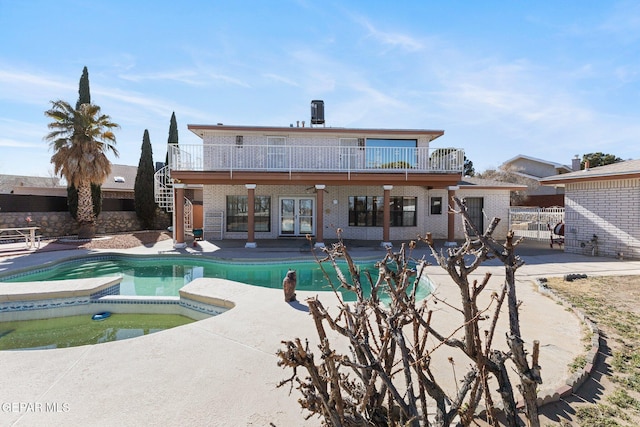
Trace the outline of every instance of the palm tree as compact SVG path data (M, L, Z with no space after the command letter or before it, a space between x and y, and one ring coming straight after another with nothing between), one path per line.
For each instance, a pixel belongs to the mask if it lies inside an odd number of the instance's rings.
M80 225L79 238L91 238L95 235L94 227L95 217L91 194L91 184L101 185L111 172L111 163L105 154L110 150L117 158L119 154L115 147L116 139L113 130L119 128L118 124L112 122L110 116L102 114L99 106L91 104L82 104L76 109L72 108L70 104L64 101L51 101L52 108L44 113L54 121L47 125L51 132L45 136L54 152L51 158L54 167L55 175L59 174L66 179L68 185L74 185L78 190L78 208L77 219Z

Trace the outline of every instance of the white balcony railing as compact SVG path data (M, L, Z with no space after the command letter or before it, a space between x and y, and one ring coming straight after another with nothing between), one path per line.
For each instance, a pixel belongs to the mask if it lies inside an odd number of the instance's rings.
M184 145L170 144L170 166L172 170L185 171L231 171L290 172L329 172L424 173L462 173L464 164L464 151L456 148L443 148L365 147L265 145Z

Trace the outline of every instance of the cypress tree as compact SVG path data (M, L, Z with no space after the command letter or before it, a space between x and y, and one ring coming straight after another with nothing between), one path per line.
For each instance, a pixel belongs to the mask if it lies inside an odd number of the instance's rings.
M79 96L78 100L76 104L76 110L79 109L80 105L87 103L91 104L91 100L89 84L88 70L86 66L84 66L82 74L79 83Z
M153 229L156 211L156 206L154 198L154 171L152 148L150 141L148 130L145 129L141 149L141 153L135 181L134 192L134 204L137 217L141 220L145 229Z
M177 123L175 115L175 112L173 112L171 117L169 131L168 142L167 153L165 162L165 166L169 164L169 144L178 144L178 132Z
M82 104L91 104L90 88L89 83L88 69L85 65L79 82L79 97L75 107L77 111ZM67 189L69 212L74 219L77 219L78 198L77 189L71 184ZM93 205L93 211L96 217L98 216L101 211L102 205L101 185L91 183L91 189Z

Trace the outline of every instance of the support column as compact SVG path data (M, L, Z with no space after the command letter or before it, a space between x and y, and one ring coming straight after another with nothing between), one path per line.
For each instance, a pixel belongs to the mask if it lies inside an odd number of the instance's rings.
M173 236L174 248L178 249L186 247L185 239L184 220L184 192L185 184L175 183L173 185L174 196L173 201L174 204L173 209L174 214L173 219Z
M316 184L315 187L317 196L316 199L317 208L316 209L316 240L315 247L325 247L323 239L323 233L324 225L323 221L324 213L324 191L326 186L322 184Z
M257 244L255 241L254 231L255 229L255 192L256 184L246 184L245 186L248 191L248 207L248 224L247 241L244 248L256 248Z
M381 245L383 247L392 247L392 243L390 241L390 224L391 220L390 209L390 193L393 188L393 185L384 185L383 188L384 192L383 203L383 233Z
M455 191L460 187L456 186L452 186L447 189L448 191L447 196L448 202L447 207L448 205L447 217L448 221L447 234L447 242L445 242L445 246L456 246L455 237L455 215L453 198L455 195Z

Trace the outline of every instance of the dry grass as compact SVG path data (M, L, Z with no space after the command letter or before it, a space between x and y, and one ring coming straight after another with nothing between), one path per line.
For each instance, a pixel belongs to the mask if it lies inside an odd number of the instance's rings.
M559 278L549 279L548 286L576 307L584 311L587 316L598 325L601 332L601 350L592 376L579 391L577 395L571 396L563 402L546 406L542 425L548 426L577 427L599 427L636 426L640 425L640 328L640 276L622 276L620 277L592 277L569 282Z

